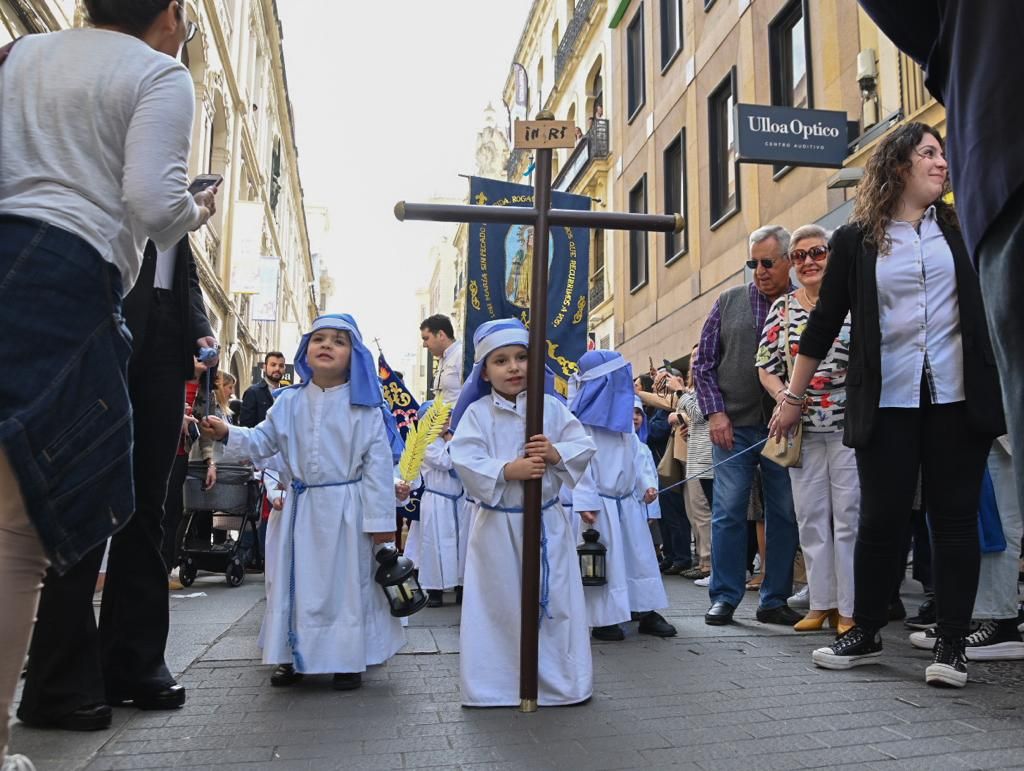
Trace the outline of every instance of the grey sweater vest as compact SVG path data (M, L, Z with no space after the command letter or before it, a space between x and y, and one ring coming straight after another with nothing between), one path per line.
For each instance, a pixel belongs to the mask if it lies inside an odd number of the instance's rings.
M724 291L719 300L721 323L719 345L718 384L724 400L726 412L734 426L766 426L771 412L771 401L760 383L755 363L762 330L756 328L750 301L748 284Z

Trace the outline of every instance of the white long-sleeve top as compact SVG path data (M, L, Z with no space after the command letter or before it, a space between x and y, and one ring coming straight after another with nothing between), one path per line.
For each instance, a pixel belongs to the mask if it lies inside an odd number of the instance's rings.
M28 36L18 41L0 73L0 212L44 221L81 237L121 271L124 293L130 289L137 277L146 236L153 239L159 249L169 249L200 222L200 211L186 186L195 98L190 73L181 63L132 36L113 31L88 28Z

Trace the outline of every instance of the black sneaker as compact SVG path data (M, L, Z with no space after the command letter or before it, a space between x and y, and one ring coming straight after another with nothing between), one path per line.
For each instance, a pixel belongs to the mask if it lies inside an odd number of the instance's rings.
M332 686L334 690L343 691L355 690L360 688L362 684L361 673L336 673L333 677Z
M980 628L966 638L965 652L969 660L1015 660L1024 659L1024 643L1018 630L1016 619L990 620L983 622Z
M936 628L932 627L921 631L913 632L909 637L909 641L914 648L925 650L934 650L935 644L938 636Z
M876 632L871 632L859 626L854 626L851 630L838 637L832 645L817 649L812 654L812 662L819 667L834 670L844 670L859 666L875 663L881 656L883 646L880 634Z
M595 640L604 641L621 641L625 639L625 635L620 625L615 624L607 626L594 627L592 631L592 636Z
M440 590L428 590L428 600L425 607L432 608L438 608L443 606L443 592Z
M965 643L966 639L961 637L944 637L937 637L933 658L933 663L926 668L926 683L938 687L954 687L961 688L965 686L968 680L966 666Z
M919 607L916 615L905 619L904 624L907 628L920 630L924 630L934 628L937 622L936 608L934 598L929 597Z

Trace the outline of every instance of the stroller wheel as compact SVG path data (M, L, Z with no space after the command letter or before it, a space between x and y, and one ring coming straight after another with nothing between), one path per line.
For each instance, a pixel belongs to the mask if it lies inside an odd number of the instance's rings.
M237 559L229 563L226 570L226 580L229 586L236 587L242 584L244 579L245 573L244 566Z
M197 575L198 570L194 561L189 557L181 565L179 569L179 579L184 587L188 587L192 585Z

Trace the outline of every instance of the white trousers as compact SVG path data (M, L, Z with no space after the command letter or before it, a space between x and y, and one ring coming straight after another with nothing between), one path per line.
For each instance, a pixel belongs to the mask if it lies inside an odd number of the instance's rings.
M842 444L843 431L820 433L804 431L802 467L789 469L801 547L803 551L808 579L810 610L838 609L844 617L852 617L854 610L854 551L857 533L860 503L860 489L854 450Z

